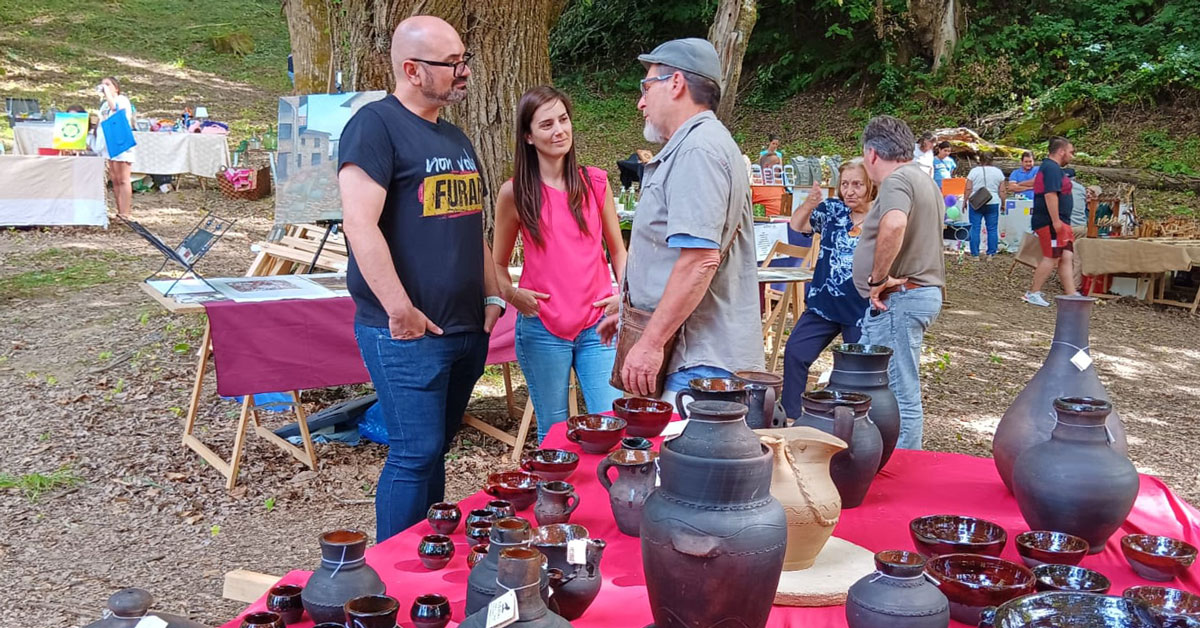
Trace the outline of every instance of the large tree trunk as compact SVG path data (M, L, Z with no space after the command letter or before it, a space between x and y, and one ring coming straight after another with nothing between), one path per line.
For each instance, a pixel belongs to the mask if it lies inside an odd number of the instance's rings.
M907 10L903 16L888 16L883 0L877 0L875 7L875 25L877 34L881 36L886 34L896 45L898 65L907 65L912 58L922 58L930 60L935 71L951 58L959 38L965 27L965 18L962 12L961 0L907 0Z
M728 125L732 121L731 116L736 98L736 94L742 68L742 63L751 33L757 20L757 0L721 0L710 29L708 38L714 45L721 61L723 78L721 85L722 96L717 113L718 117Z
M332 90L335 73L341 70L346 91L393 90L394 82L389 53L391 36L398 22L412 15L424 14L440 16L458 29L468 50L475 54L466 102L443 110L443 115L463 128L474 144L480 159L481 173L492 198L511 171L515 107L522 93L533 86L550 83L549 31L559 17L567 0L488 0L472 3L454 0L284 0L292 47L297 93L320 93ZM489 204L484 223L490 235L493 215Z
M1191 191L1200 194L1200 177L1192 177L1184 175L1170 175L1143 169L1093 166L1072 163L1069 167L1075 169L1078 174L1087 177L1092 177L1112 182L1133 184L1141 188L1178 191ZM995 160L994 165L1006 173L1020 167L1020 163L1012 160Z

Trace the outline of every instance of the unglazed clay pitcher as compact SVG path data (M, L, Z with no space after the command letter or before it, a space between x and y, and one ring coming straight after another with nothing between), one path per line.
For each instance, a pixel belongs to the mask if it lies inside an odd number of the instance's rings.
M883 445L879 470L885 466L893 453L900 433L900 415L897 401L889 386L888 366L893 352L890 347L880 345L842 344L833 347L833 367L828 384L824 389L845 392L859 392L869 395L871 399L868 417L876 426L880 433Z
M379 576L365 561L367 534L356 530L336 530L322 534L319 538L322 558L320 566L313 572L301 593L302 603L314 623L345 621L344 604L353 598L369 595L384 595L385 586Z
M1025 450L1049 439L1056 423L1052 409L1054 399L1066 396L1091 397L1108 401L1109 397L1099 379L1094 364L1087 364L1083 370L1071 362L1071 358L1082 352L1086 356L1089 339L1089 317L1095 298L1080 296L1056 296L1057 316L1054 336L1047 359L1005 413L996 429L992 447L994 461L1002 480L1011 492L1014 462ZM1117 412L1113 410L1106 422L1116 452L1127 457L1128 449L1124 429Z
M540 580L546 580L546 558L536 550L526 547L507 547L500 553L496 583L503 588L515 591L517 598L518 620L509 626L520 628L568 628L572 625L565 619L549 610L539 591L538 585ZM460 624L460 628L486 628L488 608L484 607L470 615Z
M652 451L620 449L611 453L598 464L597 471L598 479L608 492L610 500L610 505L619 530L627 536L638 537L643 507L645 500L655 488L656 473L655 464L658 454ZM610 479L609 470L616 467L618 478L614 481Z
M1125 521L1139 492L1140 479L1133 464L1112 446L1105 424L1112 407L1108 401L1079 397L1066 397L1054 400L1057 424L1049 440L1034 446L1018 456L1013 473L1013 491L1023 516L1031 529L1059 531L1087 539L1092 554L1102 551L1108 539Z
M693 417L680 436L663 444L659 457L661 485L646 499L641 526L641 549L648 596L656 628L764 628L769 617L781 573L787 541L786 516L780 502L770 495L774 455L744 423L745 405L721 401L695 401L690 408ZM748 439L753 449L743 447Z
M841 513L841 498L830 476L830 459L848 447L841 439L814 428L801 426L757 431L762 441L775 454L770 493L783 505L787 518L787 548L783 567L784 571L804 570L810 567L832 534Z
M862 393L819 390L806 393L802 396L803 412L794 422L794 426L809 426L834 435L848 444L848 449L835 455L830 462L830 474L841 496L843 510L861 505L878 469L882 450L882 440L878 430L868 417L871 397Z

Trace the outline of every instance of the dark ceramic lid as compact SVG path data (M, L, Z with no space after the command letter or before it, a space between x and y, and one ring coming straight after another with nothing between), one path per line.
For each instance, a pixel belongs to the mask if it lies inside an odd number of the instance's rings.
M108 599L108 608L116 616L124 618L137 618L145 615L153 603L153 598L147 591L136 588L126 588L115 593Z

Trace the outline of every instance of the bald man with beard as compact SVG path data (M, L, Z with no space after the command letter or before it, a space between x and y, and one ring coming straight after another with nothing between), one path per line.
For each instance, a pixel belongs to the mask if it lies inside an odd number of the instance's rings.
M339 182L350 255L347 284L356 306L355 329L358 345L377 392L388 431L389 449L376 492L377 542L389 538L422 519L430 505L444 499L445 476L444 457L459 426L473 388L484 368L490 331L503 310L482 225L484 188L474 147L461 130L439 116L442 109L466 98L471 56L454 27L434 16L415 16L398 24L390 48L396 86L393 93L358 110L342 132L339 149Z

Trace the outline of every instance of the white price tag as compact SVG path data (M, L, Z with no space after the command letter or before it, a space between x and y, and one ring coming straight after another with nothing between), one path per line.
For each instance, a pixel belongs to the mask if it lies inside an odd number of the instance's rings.
M569 564L578 565L585 565L587 562L587 555L588 539L574 539L567 542L567 560Z
M135 628L167 628L168 622L155 615L145 615L135 626Z
M494 599L488 606L486 622L486 628L501 628L509 625L513 623L518 619L517 598L514 590L508 590L502 595Z
M1070 360L1076 367L1080 371L1085 371L1092 365L1093 360L1084 350L1079 350Z
M658 459L656 458L654 463L655 471L655 488L661 487L661 472Z

